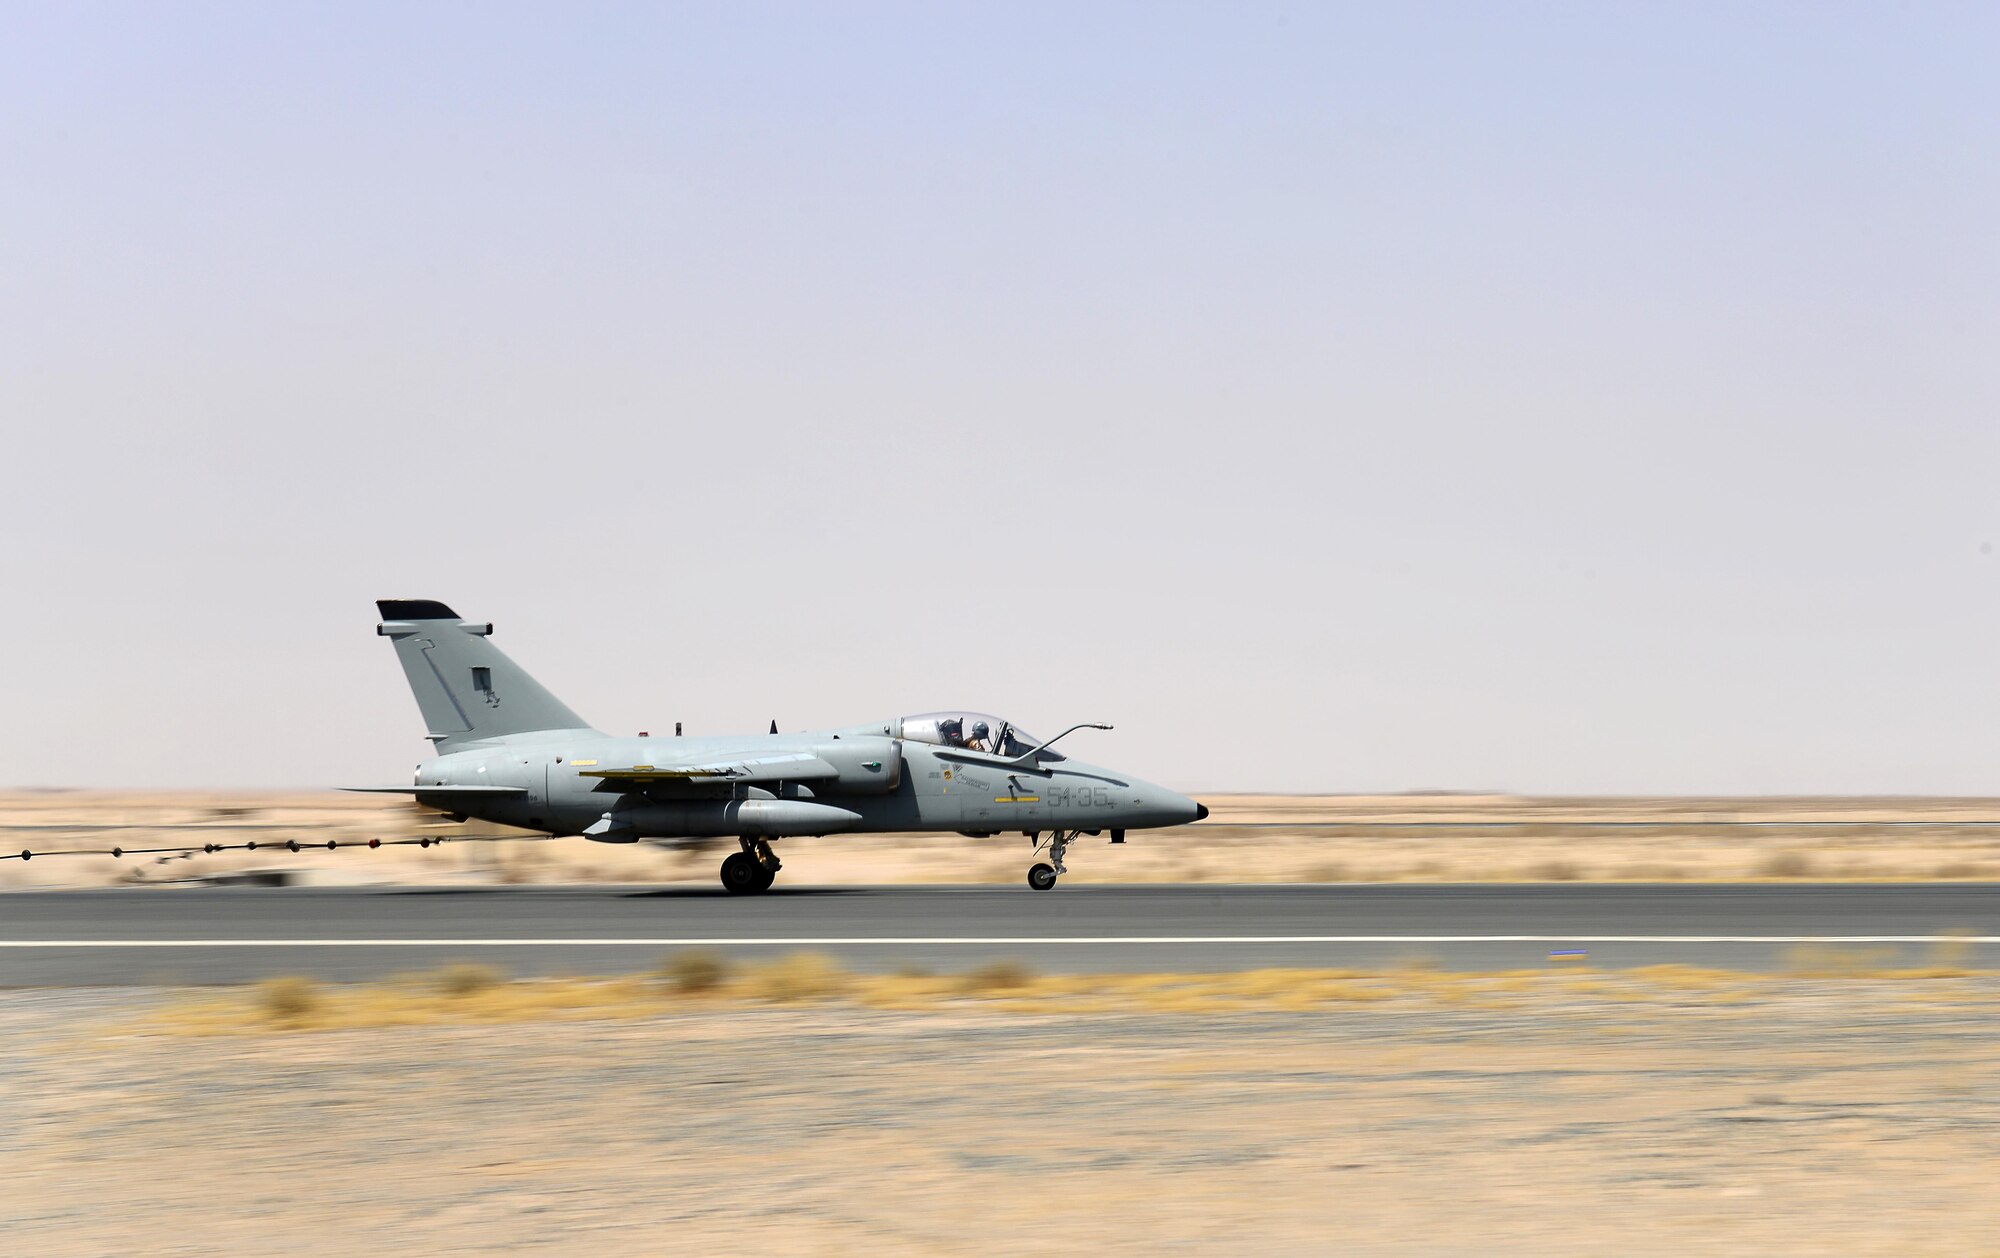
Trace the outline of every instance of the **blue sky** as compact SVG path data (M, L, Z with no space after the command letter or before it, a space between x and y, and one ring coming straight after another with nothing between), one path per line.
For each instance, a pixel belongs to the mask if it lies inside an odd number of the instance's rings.
M395 778L423 748L413 705L370 625L374 597L438 597L501 626L499 642L584 714L610 729L830 724L958 704L1003 711L1032 729L1115 720L1092 754L1190 789L1995 792L2000 774L1995 468L2000 468L2000 116L1991 7L1803 5L956 6L48 5L0 7L0 407L13 474L3 501L0 778L17 784L296 785Z

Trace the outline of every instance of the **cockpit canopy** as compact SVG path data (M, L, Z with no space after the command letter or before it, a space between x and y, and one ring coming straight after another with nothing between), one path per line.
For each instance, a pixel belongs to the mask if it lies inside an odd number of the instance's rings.
M905 740L995 755L1011 759L1024 756L1041 746L1041 740L1001 718L988 714L960 711L947 711L908 716L901 720L901 736ZM1040 752L1039 760L1062 760L1062 755L1051 750Z

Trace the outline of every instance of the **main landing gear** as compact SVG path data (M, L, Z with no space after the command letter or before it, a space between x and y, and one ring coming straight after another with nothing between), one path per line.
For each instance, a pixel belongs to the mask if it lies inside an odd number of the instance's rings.
M726 858L722 864L720 874L722 885L731 894L748 894L765 892L772 886L781 864L766 840L744 836L739 839L743 850Z
M1031 866L1027 876L1028 885L1039 892L1054 888L1059 876L1067 871L1063 860L1068 844L1081 835L1082 831L1052 831L1046 842L1049 858L1048 862L1039 862ZM1039 835L1031 833L1028 837L1035 843L1038 852L1044 844Z

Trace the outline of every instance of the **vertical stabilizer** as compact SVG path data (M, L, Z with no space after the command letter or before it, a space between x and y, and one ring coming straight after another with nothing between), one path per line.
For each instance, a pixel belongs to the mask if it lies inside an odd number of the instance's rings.
M377 604L382 620L376 632L391 639L427 725L427 735L441 752L476 741L529 732L589 729L586 723L490 642L491 623L465 621L447 606L433 600L381 600Z

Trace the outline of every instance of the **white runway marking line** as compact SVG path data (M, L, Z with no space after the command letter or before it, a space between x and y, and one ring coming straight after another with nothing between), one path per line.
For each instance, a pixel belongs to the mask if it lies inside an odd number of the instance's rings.
M1673 944L1702 945L1787 944L2000 944L2000 935L1682 935L1524 935L1445 935L1147 936L677 937L496 939L480 938L370 938L127 940L0 940L0 949L368 948L378 947L485 948L805 946L1111 946L1365 944Z

